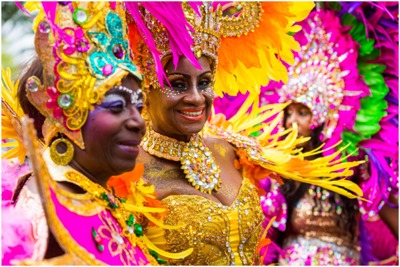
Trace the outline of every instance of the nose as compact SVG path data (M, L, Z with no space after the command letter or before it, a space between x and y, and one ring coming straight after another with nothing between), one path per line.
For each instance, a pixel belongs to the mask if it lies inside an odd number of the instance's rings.
M294 123L298 123L298 117L296 113L292 113L291 115L286 118L286 127L289 128L294 127L292 126Z
M143 136L145 132L145 122L140 113L135 107L130 108L129 117L126 122L126 126L129 130L133 131L137 131L141 133L142 135Z
M197 89L197 88L193 86L190 90L188 90L187 94L184 98L184 102L198 106L202 105L205 101L205 98L202 92Z

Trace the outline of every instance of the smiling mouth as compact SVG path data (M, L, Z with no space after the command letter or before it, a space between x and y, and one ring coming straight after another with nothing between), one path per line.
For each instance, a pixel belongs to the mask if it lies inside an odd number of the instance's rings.
M139 152L139 146L140 142L136 140L130 140L132 141L122 142L118 144L119 149L129 154L137 155Z
M181 115L180 116L189 121L200 121L204 118L205 110L204 108L200 110L188 110L182 111L184 110L180 110L177 112Z
M196 117L201 116L204 111L204 108L203 110L195 112L190 112L182 111L178 111L182 114L190 117Z
M138 146L123 145L119 145L121 149L127 152L137 152L138 150Z

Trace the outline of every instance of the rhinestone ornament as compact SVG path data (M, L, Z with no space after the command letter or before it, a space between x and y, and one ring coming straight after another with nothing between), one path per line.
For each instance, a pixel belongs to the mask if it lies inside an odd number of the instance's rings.
M63 109L67 109L72 106L73 102L73 98L72 95L67 93L68 94L61 94L57 99L58 105Z
M26 83L26 89L33 93L38 91L41 83L37 76L33 76L31 77L29 77Z
M112 74L114 68L112 64L107 64L103 67L102 71L105 76L110 76L108 75Z
M74 11L73 16L74 21L78 24L85 24L88 19L88 15L85 9L78 8Z
M40 21L38 28L41 33L45 34L49 33L51 29L50 24L46 21L42 21L41 23Z
M125 54L123 49L121 45L120 44L116 44L112 49L113 54L118 58L120 59L124 58Z

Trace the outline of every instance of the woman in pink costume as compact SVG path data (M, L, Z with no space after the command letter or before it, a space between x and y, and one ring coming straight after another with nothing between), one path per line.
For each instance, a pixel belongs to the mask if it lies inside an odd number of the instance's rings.
M276 84L264 89L264 99L270 102L285 102L289 100L294 102L285 109L284 126L289 128L295 122L301 135L311 137L310 142L303 147L303 151L314 149L325 142L325 155L332 153L331 145L339 141L347 147L345 152L360 157L369 156L369 162L358 169L353 177L360 183L364 184L365 198L370 199L370 203L363 201L355 202L318 187L305 185L287 184L279 188L267 181L266 186L268 193L261 199L266 217L278 216L269 235L277 242L270 246L269 256L264 263L278 262L283 265L360 265L373 261L377 264L374 251L371 247L371 238L362 222L359 207L365 212L365 207L372 207L376 201L376 192L382 192L376 178L376 168L382 172L377 176L388 175L391 181L397 180L397 175L389 170L385 158L379 163L380 156L391 155L393 165L397 162L395 153L399 148L394 139L387 139L395 145L391 149L377 150L380 143L377 133L380 127L378 123L383 117L387 107L383 102L388 89L381 75L382 69L370 61L373 56L373 40L366 37L360 22L349 14L340 16L333 11L321 9L311 13L306 23L302 24L304 31L294 36L302 45L302 49L296 57L296 63L289 68L289 82L283 86ZM397 245L389 235L385 243L394 257ZM373 172L370 178L366 173L369 166ZM363 148L354 152L355 147Z
M20 180L14 193L15 209L3 214L23 221L11 223L8 218L2 232L3 250L3 263L67 265L156 265L163 262L156 251L162 252L147 239L143 232L142 225L144 218L153 223L158 223L157 214L164 211L153 199L153 187L144 185L141 176L143 168L134 169L139 151L138 146L145 132L145 124L140 114L142 106L142 95L140 87L142 75L132 61L132 55L128 46L125 13L121 3L95 2L44 2L39 4L27 3L25 9L39 11L34 22L36 58L22 77L18 90L12 81L6 85L8 97L1 99L7 124L2 129L9 134L13 126L28 155L32 173ZM42 225L44 218L43 212L35 211L38 216L25 213L20 218L18 212L25 210L17 207L28 203L27 188L36 188L42 201L45 216L50 232L46 227L36 232L33 241L29 232ZM129 198L118 198L106 184L111 177L130 171L131 181L128 192L136 192ZM38 210L42 205L37 198L24 208ZM26 221L35 216L39 217L32 230ZM18 235L20 242L15 243Z

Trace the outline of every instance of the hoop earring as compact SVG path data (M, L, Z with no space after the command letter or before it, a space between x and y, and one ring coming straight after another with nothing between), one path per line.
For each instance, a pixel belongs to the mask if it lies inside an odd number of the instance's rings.
M71 161L74 155L74 148L72 144L68 139L64 139L63 137L57 139L53 142L52 143L50 147L50 156L54 163L58 165L64 165L62 166L68 165ZM58 152L56 148L59 143L63 143L65 144L67 148L65 152L63 153Z

